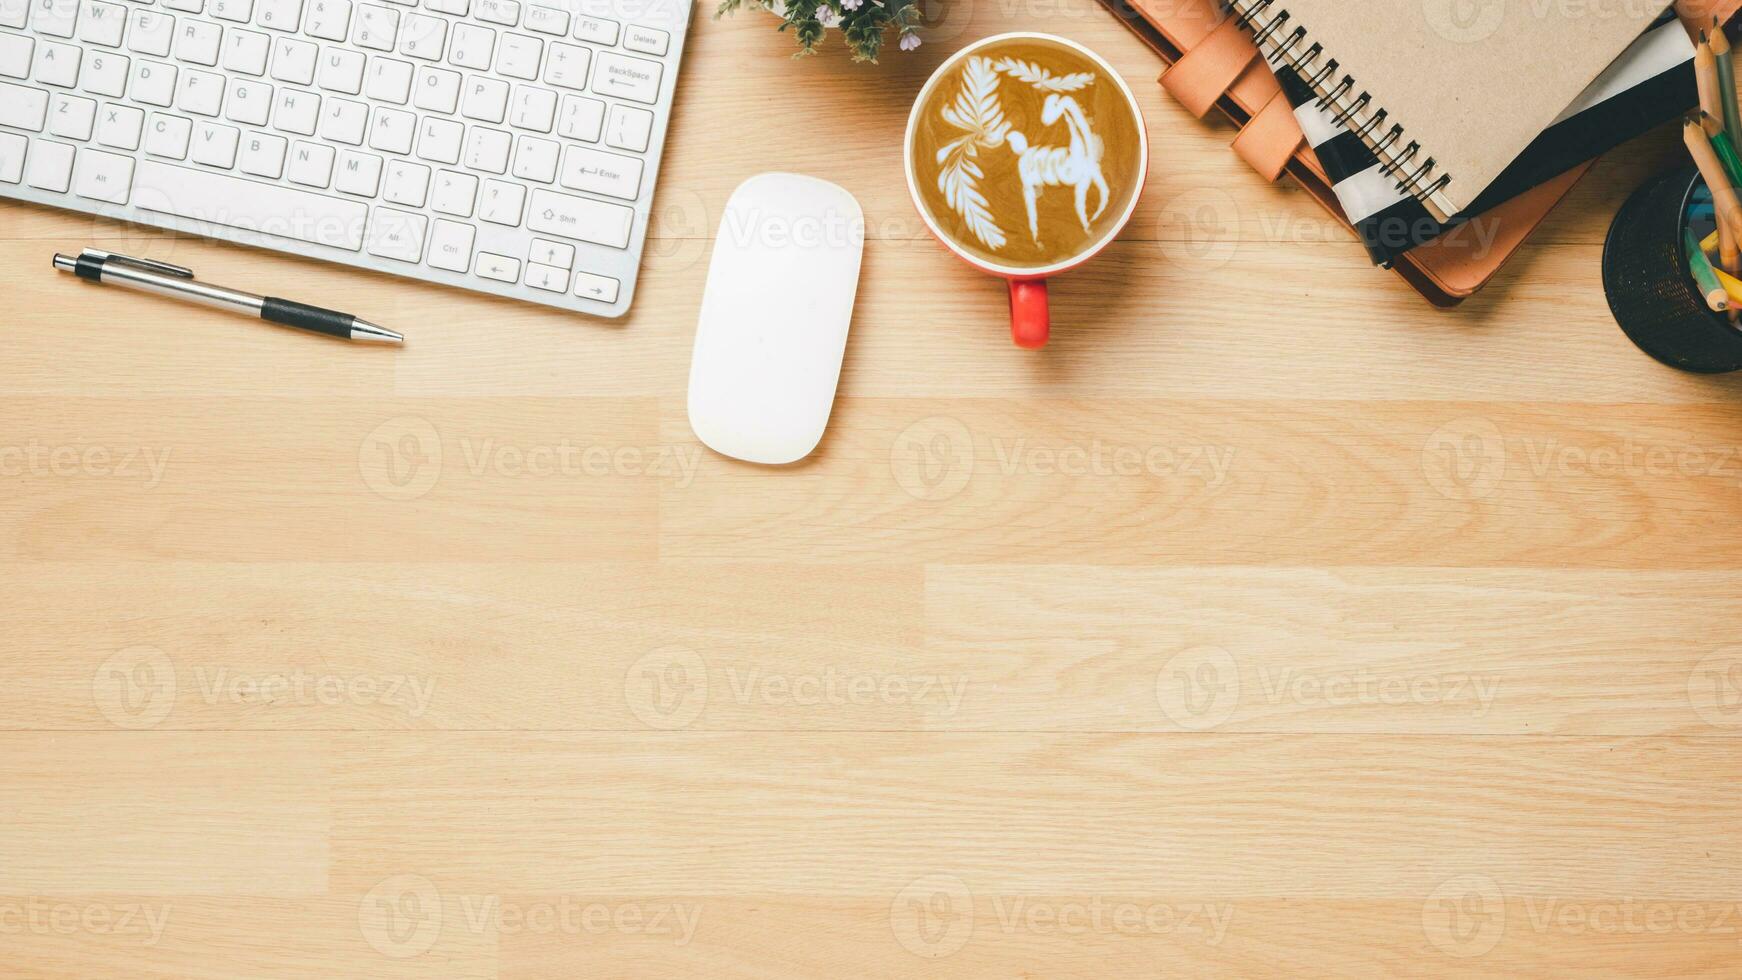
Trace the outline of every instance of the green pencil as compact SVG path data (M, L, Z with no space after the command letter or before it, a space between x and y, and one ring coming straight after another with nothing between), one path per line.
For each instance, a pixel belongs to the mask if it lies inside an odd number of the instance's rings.
M1742 139L1742 109L1739 105L1733 52L1729 41L1718 18L1714 16L1714 25L1709 37L1709 44L1716 58L1721 93L1723 103L1725 131L1730 134L1733 140Z
M1728 310L1728 295L1701 247L1690 229L1684 228L1684 247L1688 254L1688 265L1690 274L1703 294L1709 308L1717 312L1724 312Z
M1730 134L1718 128L1722 123L1702 111L1702 126L1714 148L1720 161L1733 186L1742 186L1742 155L1738 154L1737 148Z

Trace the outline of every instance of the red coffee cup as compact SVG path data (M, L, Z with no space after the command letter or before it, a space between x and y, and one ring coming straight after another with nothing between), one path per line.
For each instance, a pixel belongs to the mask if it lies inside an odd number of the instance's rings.
M911 198L928 230L939 242L971 266L1008 281L1012 339L1020 348L1039 349L1047 343L1050 332L1047 279L1070 271L1094 257L1115 239L1133 215L1146 183L1148 162L1147 131L1136 97L1119 74L1102 58L1079 43L1054 35L1030 32L1014 32L987 37L961 49L941 64L922 87L914 103L904 137L904 165ZM1137 185L1118 214L1098 228L1096 236L1069 255L1039 268L1000 264L969 251L941 228L921 197L915 163L915 131L939 83L957 76L967 59L993 46L1022 39L1065 46L1096 66L1101 78L1109 80L1122 96L1136 130L1139 155ZM1049 106L1047 113L1055 117L1065 115Z

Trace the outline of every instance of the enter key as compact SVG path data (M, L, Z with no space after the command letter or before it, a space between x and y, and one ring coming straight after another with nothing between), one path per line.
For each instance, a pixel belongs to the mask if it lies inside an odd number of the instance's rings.
M642 161L636 158L609 153L580 146L571 145L565 149L560 184L566 188L633 201L638 195L643 169Z

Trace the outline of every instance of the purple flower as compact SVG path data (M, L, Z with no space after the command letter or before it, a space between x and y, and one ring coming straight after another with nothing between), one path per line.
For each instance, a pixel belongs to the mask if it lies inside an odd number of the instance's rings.
M841 5L844 10L849 11L857 11L863 4L863 0L841 0Z
M818 21L823 27L830 28L836 26L839 15L833 8L826 6L820 6L817 11L816 16Z
M902 36L899 43L900 50L905 51L911 51L917 48L921 45L921 40L917 34L911 33L907 33Z

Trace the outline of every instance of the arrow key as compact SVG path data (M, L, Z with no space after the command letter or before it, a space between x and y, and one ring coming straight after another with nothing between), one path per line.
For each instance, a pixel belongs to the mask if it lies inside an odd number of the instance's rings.
M576 272L574 291L577 296L607 304L614 303L618 298L620 283L616 279L585 272Z

